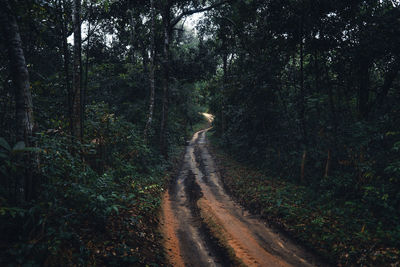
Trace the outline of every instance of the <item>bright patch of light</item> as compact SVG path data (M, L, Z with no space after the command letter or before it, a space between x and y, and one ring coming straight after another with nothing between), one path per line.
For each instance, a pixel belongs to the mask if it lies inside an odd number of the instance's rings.
M186 20L182 20L185 21L185 26L186 26L195 33L196 36L197 34L197 32L196 27L199 22L204 18L204 12L200 12L202 13L196 13L187 17Z

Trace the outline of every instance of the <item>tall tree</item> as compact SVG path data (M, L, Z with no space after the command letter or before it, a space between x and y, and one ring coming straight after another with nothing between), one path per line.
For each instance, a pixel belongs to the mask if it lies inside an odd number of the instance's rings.
M82 72L81 68L82 64L81 45L81 0L74 0L73 5L73 16L74 38L73 66L73 87L72 116L72 135L79 140L81 140L83 132L82 122L81 117L82 119L82 105L81 101L82 97L81 82L81 76Z
M67 105L70 133L72 134L73 130L72 126L73 124L72 114L73 114L72 110L73 92L71 88L70 73L70 51L68 45L68 30L66 18L66 5L65 0L58 0L57 4L59 11L61 15L59 20L61 25L60 24L61 34L61 44L63 56L63 63L65 82Z
M150 0L151 6L151 12L150 17L151 15L150 44L150 59L149 78L150 92L149 105L149 109L148 111L146 124L144 132L144 137L145 141L147 139L148 131L150 130L153 118L155 94L155 25L156 13L154 4L154 0Z
M170 16L172 4L171 0L167 0L164 5L162 14L163 20L163 33L164 37L163 44L163 49L162 86L163 90L162 103L162 109L160 131L160 149L163 155L167 158L168 156L166 136L166 130L168 118L169 86L169 79L170 57L170 48L171 26Z
M0 20L2 31L5 37L4 39L7 47L11 75L14 86L16 109L16 138L18 142L23 142L27 145L29 145L34 126L33 108L32 97L30 88L29 75L23 49L17 21L10 4L9 1L3 0L0 2L1 6L0 11ZM20 202L25 196L25 187L31 188L31 179L32 175L31 170L27 170L26 177L18 176L16 197ZM28 192L29 195L32 192Z
M90 41L91 41L90 37L91 33L91 22L92 8L93 4L91 0L89 5L86 0L87 18L87 35L86 39L87 43L86 42L85 61L85 78L84 85L81 91L81 110L80 114L81 118L81 135L83 138L83 129L85 122L85 112L87 101L87 97L89 74L88 76L89 70L90 46L91 45Z

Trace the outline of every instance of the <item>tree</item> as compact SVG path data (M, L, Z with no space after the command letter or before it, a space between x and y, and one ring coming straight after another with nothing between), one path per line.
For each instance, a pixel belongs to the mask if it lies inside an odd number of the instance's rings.
M0 3L2 7L0 11L1 26L8 52L10 71L14 86L16 109L16 142L23 142L27 147L30 144L34 126L33 108L32 97L30 88L29 75L23 49L17 21L10 5L9 1L3 0ZM26 194L31 194L31 189L26 192L26 188L31 188L32 184L32 170L27 170L25 177L21 176L18 177L17 186L17 200L22 201L24 197L30 197Z
M67 25L68 25L66 18L66 5L65 0L57 0L57 7L60 17L58 21L60 25L59 27L61 31L61 36L60 40L63 54L63 62L64 74L65 82L64 80L67 102L66 100L69 121L70 133L73 134L73 110L72 112L73 92L71 87L70 74L70 52L67 39L69 34L68 33L68 29Z
M81 42L81 0L74 0L73 11L74 42L73 61L73 73L72 82L73 86L72 115L72 135L79 140L81 140L83 135L82 114L82 106L81 99L82 101L81 78L82 71L81 69L82 65Z
M150 35L150 60L149 77L150 91L149 104L149 108L147 116L147 119L144 131L144 138L146 141L149 130L150 130L153 119L154 106L155 100L155 33L156 29L155 28L156 12L154 4L154 0L150 0L151 6L151 12L150 16L151 22Z
M197 13L208 11L218 7L228 2L229 1L219 1L211 4L205 7L199 7L199 3L196 1L180 1L166 0L162 6L163 32L164 37L163 44L163 65L162 86L163 90L161 119L160 128L160 149L165 158L168 157L167 134L169 102L169 79L170 77L169 72L171 67L170 64L170 45L173 28L185 17ZM174 4L176 4L183 9L181 13L175 16L171 14ZM188 8L185 6L192 4L193 8Z

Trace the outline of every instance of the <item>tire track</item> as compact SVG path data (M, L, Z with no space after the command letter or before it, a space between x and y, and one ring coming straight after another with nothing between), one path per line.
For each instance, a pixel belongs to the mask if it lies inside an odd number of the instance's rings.
M315 258L268 227L256 217L250 215L230 198L224 189L218 175L215 164L207 149L205 133L208 129L195 133L186 150L182 167L177 178L164 198L163 209L164 224L163 229L168 257L173 266L233 266L233 261L227 257L228 252L223 250L218 246L206 225L202 220L201 213L206 214L216 222L230 250L234 251L235 256L248 266L313 266L317 265Z

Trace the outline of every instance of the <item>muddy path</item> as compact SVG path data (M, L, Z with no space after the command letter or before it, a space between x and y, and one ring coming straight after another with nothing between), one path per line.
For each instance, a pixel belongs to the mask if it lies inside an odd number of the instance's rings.
M228 257L228 253L215 244L215 239L204 223L205 217L210 218L218 227L219 234L223 239L227 247L243 265L250 266L318 266L314 257L277 232L267 226L256 217L251 215L233 201L223 188L214 162L207 148L206 135L207 129L195 133L192 139L186 148L183 164L179 173L168 191L164 196L162 213L163 217L162 228L165 239L165 245L169 261L174 266L233 266L239 264Z

